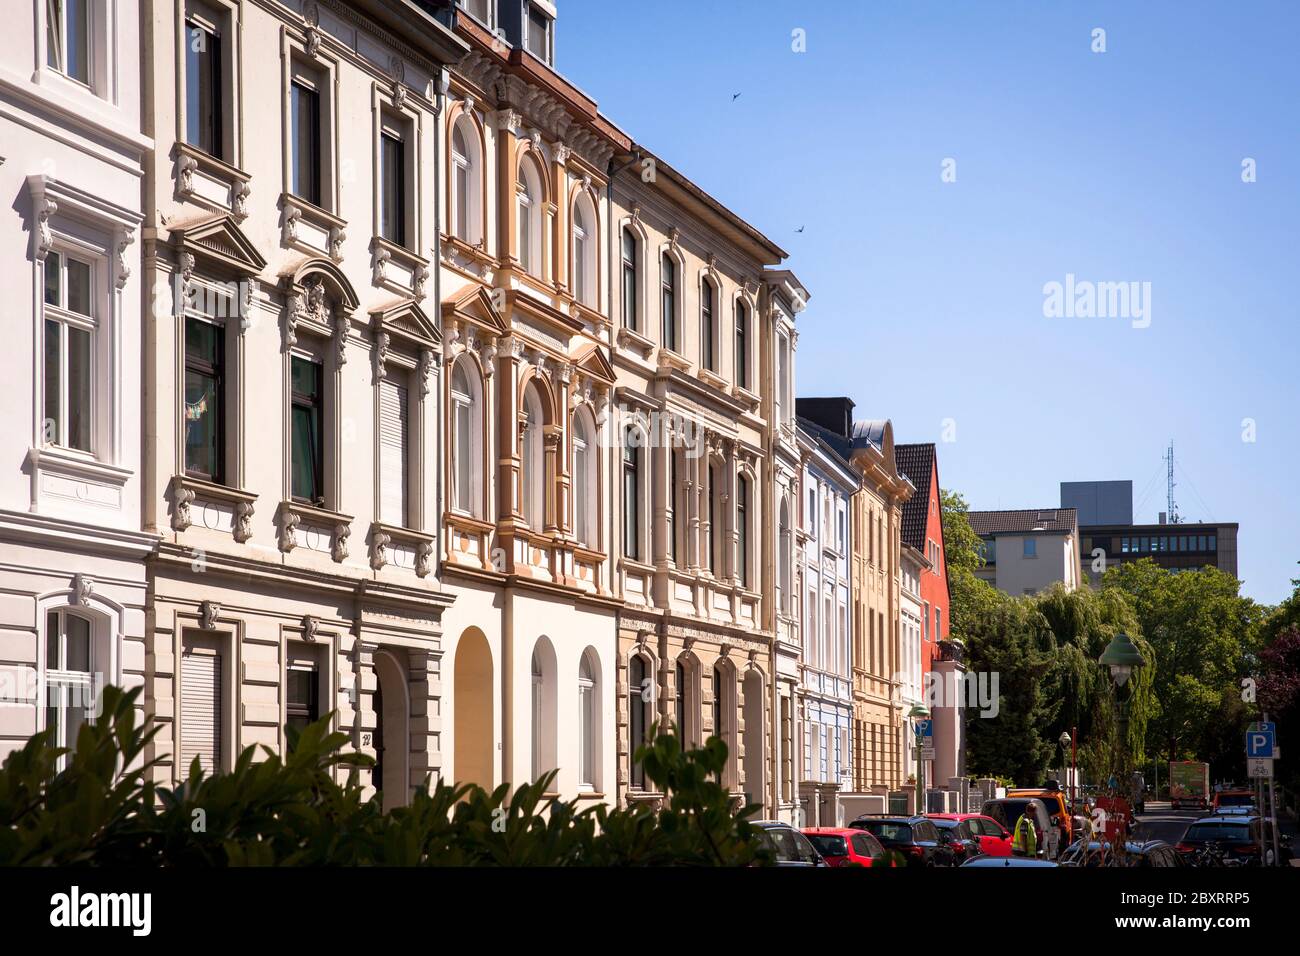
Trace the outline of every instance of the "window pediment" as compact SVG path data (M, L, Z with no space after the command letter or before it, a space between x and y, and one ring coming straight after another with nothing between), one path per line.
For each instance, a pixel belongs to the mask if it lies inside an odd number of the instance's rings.
M459 318L484 328L497 335L507 335L510 331L507 321L495 304L493 292L486 287L473 283L442 301L442 312L444 323L453 318Z
M177 249L192 254L198 259L217 264L231 271L248 276L255 276L265 268L267 263L256 247L236 224L230 214L217 214L171 229L172 242Z

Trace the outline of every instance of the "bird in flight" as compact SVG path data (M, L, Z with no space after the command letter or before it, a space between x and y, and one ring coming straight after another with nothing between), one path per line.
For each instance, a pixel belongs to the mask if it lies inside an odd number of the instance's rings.
M801 225L796 231L798 233L803 233L805 228L805 227Z
M738 92L733 94L732 101L734 102L741 94L742 93Z

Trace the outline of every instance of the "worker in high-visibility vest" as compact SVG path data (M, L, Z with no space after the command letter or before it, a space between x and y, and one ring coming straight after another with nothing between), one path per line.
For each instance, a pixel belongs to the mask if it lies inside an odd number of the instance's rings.
M1031 808L1027 807L1015 824L1013 835L1012 847L1014 855L1036 857L1037 847L1037 840L1036 825L1031 812Z

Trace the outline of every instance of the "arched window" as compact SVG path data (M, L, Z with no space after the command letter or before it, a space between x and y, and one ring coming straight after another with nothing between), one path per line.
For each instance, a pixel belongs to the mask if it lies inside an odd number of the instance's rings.
M712 705L713 735L725 740L724 729L723 693L724 682L721 668L715 664L712 674L712 692L713 700Z
M715 289L711 280L705 276L701 282L700 330L701 336L701 367L716 372L715 337Z
M600 486L598 476L598 449L594 440L594 429L586 410L580 410L574 415L573 430L572 493L573 501L573 533L579 543L594 548L599 544L598 517L600 513Z
M517 236L517 253L519 261L525 271L540 278L544 278L543 261L544 252L543 239L543 204L544 192L539 171L535 162L527 157L520 163L517 190L518 231Z
M650 720L650 699L652 699L652 688L647 682L648 667L646 659L641 654L634 654L629 662L628 701L629 727L629 752L631 785L634 789L645 790L645 777L644 768L640 762L635 759L636 751L647 741L647 730Z
M482 419L480 397L481 392L477 370L472 368L472 359L462 357L454 365L451 380L451 440L452 506L455 510L481 518L483 498L481 487L482 464L480 450L483 446Z
M690 714L691 688L688 684L688 669L680 657L676 663L676 690L675 713L676 732L678 736L680 745L684 749L693 743L690 730Z
M749 587L748 533L749 509L749 480L741 475L737 480L736 493L736 524L738 536L737 547L737 578L742 587Z
M628 429L624 436L623 461L622 473L623 477L623 539L624 555L633 560L640 560L640 524L639 519L640 463L641 459L639 443L639 437L635 431Z
M46 701L45 716L45 729L53 732L52 744L57 747L75 748L78 731L93 709L92 675L96 668L91 620L65 610L53 610L46 614L45 657ZM67 764L67 754L59 759L60 770Z
M532 779L535 783L544 774L556 769L558 764L556 750L555 654L549 639L543 636L539 639L534 647L531 664L532 768Z
M482 237L482 168L478 134L472 120L463 114L453 123L451 139L451 168L448 189L448 218L453 236L471 245L477 245Z
M572 272L571 280L574 295L580 303L592 307L596 305L597 250L598 244L596 230L597 219L590 198L583 192L574 204Z
M524 424L521 438L522 464L521 488L522 492L522 512L528 525L535 530L542 530L545 522L545 463L543 435L544 421L543 405L536 383L530 383L525 390L523 400Z
M745 389L749 389L749 377L748 310L744 302L737 301L735 311L735 350L736 382L738 386Z
M668 253L663 253L661 265L661 343L663 347L673 351L677 351L676 328L676 297L677 293L676 262Z
M631 331L637 331L639 322L637 306L638 296L638 260L637 237L630 227L624 227L622 237L622 310L624 326Z
M722 664L716 664L713 670L713 696L714 734L727 744L728 754L721 778L721 783L730 790L735 784L733 768L735 763L736 748L733 729L734 725L735 697L734 680L728 667Z
M588 648L581 657L578 685L579 767L579 791L597 791L599 783L599 730L600 726L599 709L599 676L598 665L594 659L594 651Z

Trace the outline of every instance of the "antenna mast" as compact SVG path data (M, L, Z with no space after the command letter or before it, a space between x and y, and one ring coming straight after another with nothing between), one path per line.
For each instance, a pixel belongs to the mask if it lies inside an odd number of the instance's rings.
M1172 524L1180 523L1181 519L1178 514L1174 494L1175 483L1174 474L1174 449L1173 442L1171 438L1168 448L1167 453L1163 458L1167 466L1167 501L1168 521Z

